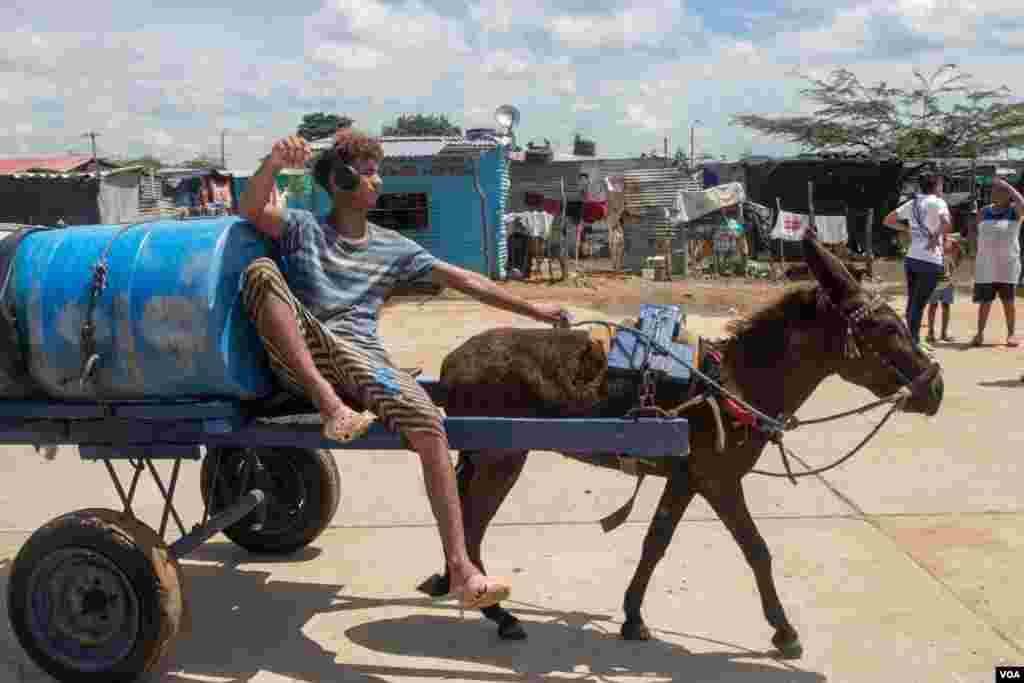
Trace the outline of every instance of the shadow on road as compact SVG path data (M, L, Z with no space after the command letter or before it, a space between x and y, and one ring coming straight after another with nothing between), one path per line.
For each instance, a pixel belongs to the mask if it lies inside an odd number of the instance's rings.
M618 625L608 615L549 610L541 606L512 604L529 632L529 641L499 642L494 626L472 614L459 621L454 604L433 609L451 609L452 615L412 613L433 605L427 598L385 599L345 595L343 584L274 580L268 571L243 568L250 563L310 561L320 553L312 548L292 558L254 557L228 543L210 543L184 563L185 589L192 616L191 631L180 635L161 671L145 680L152 682L192 683L213 678L242 683L264 672L300 681L381 683L396 679L457 679L499 683L570 676L613 679L618 676L655 676L663 680L821 683L824 676L769 659L769 654L681 633L661 633L667 639L636 643L618 639ZM320 633L330 633L331 614L359 609L363 622L335 635L332 641L382 654L373 664L339 662L337 653L310 638L305 631L315 619ZM0 646L6 676L18 681L50 681L26 658L5 619ZM408 617L374 620L373 609L408 607ZM681 642L720 645L714 652L692 654ZM0 565L0 596L5 596L9 564ZM425 666L421 658L439 660ZM500 671L478 671L482 666ZM417 658L404 664L403 658Z
M461 621L457 618L435 615L412 615L402 618L367 622L347 630L346 634L352 642L370 650L393 655L430 658L452 663L453 667L416 671L415 676L433 678L452 677L496 682L563 678L568 675L583 675L605 680L621 676L640 676L677 681L751 681L808 683L825 681L825 677L772 659L771 653L750 650L738 645L710 640L688 634L663 632L657 635L671 639L642 642L625 642L618 637L618 625L609 616L579 612L561 612L536 606L531 609L516 608L515 612L524 622L530 638L524 642L500 642L489 623L483 629L477 619ZM479 664L509 670L501 673L468 672L453 666L460 662ZM694 653L673 640L709 643L722 648L711 652ZM402 675L401 669L394 667L360 667L364 672L382 675ZM765 664L750 660L769 660Z

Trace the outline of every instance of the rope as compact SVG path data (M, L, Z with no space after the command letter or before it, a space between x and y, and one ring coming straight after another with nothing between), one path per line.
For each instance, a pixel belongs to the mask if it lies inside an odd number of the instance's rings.
M787 449L780 438L772 439L779 450L786 472L782 473L756 469L751 469L750 472L764 476L789 479L795 485L796 479L821 474L841 465L858 453L881 429L900 406L906 395L895 402L882 419L858 444L854 449L831 464L797 473L793 473L789 464L788 457L796 457L793 453Z
M109 272L108 258L116 240L130 229L160 220L160 218L154 218L148 220L122 226L110 239L93 268L93 276L87 312L80 331L80 336L82 347L82 365L79 379L82 390L86 390L86 386L99 363L100 357L96 349L95 330L95 312L99 299L107 284L107 276Z
M794 417L786 424L791 430L802 426L826 423L847 417L863 414L883 405L903 400L903 396L898 392L895 394L854 409L831 415L819 418L809 419L801 419Z

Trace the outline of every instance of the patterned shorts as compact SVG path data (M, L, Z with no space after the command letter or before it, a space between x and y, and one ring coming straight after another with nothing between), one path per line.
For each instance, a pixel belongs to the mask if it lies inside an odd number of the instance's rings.
M355 403L377 415L389 429L405 436L412 432L429 432L445 438L442 414L424 390L412 376L396 368L383 349L362 349L358 340L346 338L328 329L295 298L275 262L268 258L259 258L246 269L243 290L243 302L260 335L269 356L272 370L288 390L300 397L305 394L294 370L285 363L279 350L266 333L265 310L268 297L275 297L290 307L294 313L297 325L311 353L317 369L347 403Z

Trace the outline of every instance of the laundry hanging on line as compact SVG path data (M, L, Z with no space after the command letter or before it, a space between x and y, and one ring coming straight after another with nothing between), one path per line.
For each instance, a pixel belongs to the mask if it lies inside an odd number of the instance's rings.
M800 241L804 236L810 220L808 214L780 211L771 234L771 239L781 239L787 241ZM848 240L847 220L845 215L833 215L829 216L814 216L819 240L826 244L845 244Z

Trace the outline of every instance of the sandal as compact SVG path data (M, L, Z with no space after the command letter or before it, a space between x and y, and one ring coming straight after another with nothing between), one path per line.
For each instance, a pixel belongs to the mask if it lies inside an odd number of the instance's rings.
M1019 341L1015 335L1011 335L1007 338L1006 345L1008 347L1019 347Z
M483 580L482 588L475 590L470 590L468 580L461 588L434 599L440 601L455 599L459 601L460 613L465 610L483 609L495 605L508 598L511 593L511 587L508 581L491 577L480 576Z
M324 420L322 432L326 439L342 443L348 443L366 434L376 417L371 411L365 411L360 413L347 409Z
M970 347L979 347L983 346L983 338L982 334L978 333L972 339L970 343Z

